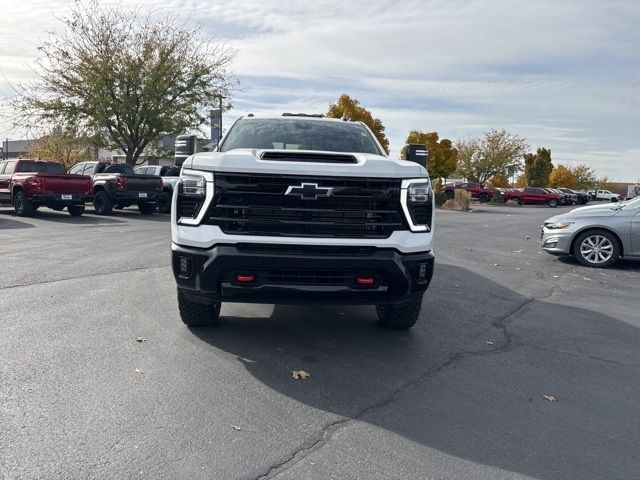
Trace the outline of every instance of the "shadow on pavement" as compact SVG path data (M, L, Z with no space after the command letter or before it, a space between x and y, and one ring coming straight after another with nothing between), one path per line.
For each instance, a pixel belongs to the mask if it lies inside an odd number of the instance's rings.
M276 306L260 317L223 317L217 328L191 330L200 340L236 356L255 379L271 389L302 404L373 425L452 456L545 480L565 480L569 478L636 478L638 471L637 450L640 440L637 427L640 417L637 401L640 390L640 330L615 318L590 311L538 301L532 302L513 291L465 269L441 264L425 300L421 321L412 331L391 331L375 326L373 307ZM290 371L304 369L313 375L307 382L292 380ZM504 318L514 338L507 338L497 326ZM557 401L546 400L542 394L556 395Z
M21 221L5 218L0 218L0 230L17 229L31 228L35 228L35 226L29 223ZM6 212L0 212L0 214L4 214Z

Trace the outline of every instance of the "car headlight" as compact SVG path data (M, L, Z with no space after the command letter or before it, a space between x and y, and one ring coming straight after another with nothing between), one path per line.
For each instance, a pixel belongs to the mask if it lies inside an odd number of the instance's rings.
M433 204L433 194L429 178L420 178L418 179L407 179L402 181L401 186L401 204L411 231L420 232L431 231Z
M545 223L545 227L550 230L565 229L570 227L575 223L573 222L556 222L552 223Z

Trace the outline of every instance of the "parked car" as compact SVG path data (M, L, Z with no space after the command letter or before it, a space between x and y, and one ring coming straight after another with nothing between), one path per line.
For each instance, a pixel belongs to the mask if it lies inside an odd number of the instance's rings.
M556 207L563 204L564 200L564 195L551 192L539 187L527 187L520 189L508 190L503 194L505 201L512 200L519 204L546 204L551 207Z
M62 164L56 162L25 159L0 161L0 203L12 203L18 216L31 216L39 207L44 206L57 210L67 209L71 216L81 216L85 209L85 202L92 200L92 179L88 176L77 176L67 174Z
M497 189L485 187L478 183L465 182L465 183L446 184L444 187L444 192L447 199L453 199L455 194L455 189L461 189L470 193L472 198L477 198L480 202L485 203L490 201Z
M572 205L576 203L577 203L577 198L575 195L568 193L562 191L562 190L555 188L545 188L548 192L557 194L562 195L564 199L562 203L564 205Z
M568 188L560 188L561 191L575 196L577 200L577 201L573 203L584 205L585 205L589 202L591 198L588 194L579 192L576 191Z
M615 202L619 201L619 195L612 192L608 190L595 190L597 191L589 192L593 200L597 200Z
M573 255L583 265L591 267L608 267L614 264L620 257L640 259L640 197L632 200L614 204L596 205L581 207L560 215L547 219L542 226L541 237L542 250L554 255Z
M79 163L69 170L69 174L84 175L91 175L93 179L93 202L96 215L111 215L113 208L121 209L137 203L140 212L145 215L151 214L155 211L158 199L162 193L162 178L155 175L136 175L131 165L95 161Z
M162 193L159 197L157 203L157 210L163 213L169 213L171 209L171 200L174 189L179 179L180 171L180 167L174 166L161 166L141 166L134 169L135 173L138 174L157 175L162 177L163 183Z

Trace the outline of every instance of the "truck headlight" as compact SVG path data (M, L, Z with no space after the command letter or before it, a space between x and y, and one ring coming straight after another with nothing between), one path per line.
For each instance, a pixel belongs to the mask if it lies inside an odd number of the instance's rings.
M207 211L213 197L214 189L214 180L213 173L193 170L187 170L183 169L177 185L175 199L175 205L176 219L177 223L184 225L199 225Z
M401 204L411 231L420 232L430 231L432 222L433 210L433 194L430 182L428 178L420 178L418 179L407 179L402 181L401 186Z

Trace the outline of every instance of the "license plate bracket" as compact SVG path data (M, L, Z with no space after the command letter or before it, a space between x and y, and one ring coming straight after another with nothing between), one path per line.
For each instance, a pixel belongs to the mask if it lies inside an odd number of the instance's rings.
M68 194L63 194L62 196L61 194L61 199L64 200L72 200L72 195Z
M139 198L147 198L147 193L145 192L139 192L139 195L138 193Z

